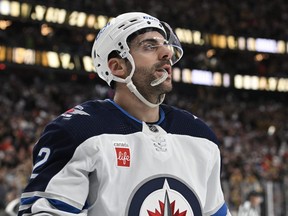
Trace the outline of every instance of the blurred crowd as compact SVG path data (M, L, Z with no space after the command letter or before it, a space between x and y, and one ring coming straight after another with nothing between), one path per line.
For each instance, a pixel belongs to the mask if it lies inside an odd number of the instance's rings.
M194 86L185 86L176 84L175 91L166 97L166 103L186 109L205 121L215 132L221 144L222 162L222 179L224 192L230 208L235 211L244 200L250 191L256 191L265 194L267 182L273 182L274 201L279 204L278 208L283 210L288 201L288 124L287 120L288 112L287 93L279 93L248 91L239 91L228 89ZM4 208L9 202L18 197L29 178L32 166L31 159L32 149L45 125L51 120L73 106L89 99L101 99L113 96L113 91L104 85L86 77L64 75L60 76L31 73L27 76L28 70L24 69L18 73L7 73L1 70L0 79L0 210ZM205 1L161 1L149 0L145 1L103 0L80 0L76 1L62 0L52 0L46 2L51 6L86 12L97 15L115 16L122 12L133 11L141 11L149 13L170 24L173 28L180 27L203 32L249 37L255 37L288 40L288 3L283 0L233 1L234 0ZM4 31L0 31L0 45L30 48L38 50L50 50L78 55L90 55L93 40L87 40L86 36L91 33L91 29L70 28L66 26L47 24L53 29L46 35L41 34L43 23L14 19L11 25ZM198 69L218 71L231 74L269 75L287 77L288 69L287 56L281 55L265 54L263 61L255 61L255 53L251 52L227 50L214 50L215 54L207 58L207 51L212 47L188 46L184 44L184 57L178 66Z
M256 191L263 194L263 200L267 194L267 187L270 181L273 185L273 191L274 215L285 215L285 206L287 206L288 184L288 123L287 119L288 111L287 107L288 103L287 98L287 94L270 94L267 92L239 91L224 89L197 87L195 94L190 95L188 88L183 92L170 96L167 102L190 111L205 121L215 132L221 144L220 148L222 156L222 181L226 199L229 203L230 210L237 211L241 203L243 203L251 191ZM267 206L262 202L263 213Z
M269 181L283 183L288 176L288 123L286 119L288 115L286 95L273 96L266 92L239 92L226 89L196 86L190 86L186 89L175 83L174 93L167 95L166 103L186 109L205 121L215 132L221 144L221 150L223 161L222 174L223 188L231 209L237 209L250 191L264 192L263 183ZM91 79L74 76L59 77L55 76L26 76L22 74L2 73L0 79L0 168L0 196L6 199L0 199L0 209L5 207L7 203L19 196L23 188L27 184L31 171L31 155L32 149L45 125L51 120L68 109L86 100L109 98L113 97L113 91L107 86L97 82L97 79Z

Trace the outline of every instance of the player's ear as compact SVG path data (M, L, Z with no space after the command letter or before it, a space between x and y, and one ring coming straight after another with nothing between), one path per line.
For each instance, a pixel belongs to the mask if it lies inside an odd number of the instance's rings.
M108 60L108 66L112 73L114 75L118 77L124 77L124 76L126 72L126 65L124 60L120 58L112 58Z

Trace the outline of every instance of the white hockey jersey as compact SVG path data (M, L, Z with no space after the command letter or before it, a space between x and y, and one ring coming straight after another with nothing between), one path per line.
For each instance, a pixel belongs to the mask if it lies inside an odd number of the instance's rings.
M187 112L167 105L160 105L160 118L158 122L152 123L144 123L133 117L111 100L100 101L96 100L79 105L63 114L47 125L33 151L33 162L34 166L31 178L21 197L21 203L18 215L22 216L26 215L93 216L189 216L212 215L219 216L230 215L224 200L220 182L220 154L215 136L209 128L199 119Z

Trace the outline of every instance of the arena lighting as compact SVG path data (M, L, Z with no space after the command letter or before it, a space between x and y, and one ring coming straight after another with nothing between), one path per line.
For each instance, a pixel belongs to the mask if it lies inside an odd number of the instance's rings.
M222 82L222 77L223 75L221 73L217 72L215 72L213 78L213 82L215 86L220 86L218 87L222 86L223 80Z
M26 21L32 20L33 21L43 22L81 28L99 29L103 28L112 17L90 14L79 11L69 11L65 9L33 3L35 4L16 1L0 0L0 18L5 17L5 19L12 17L13 19L17 18ZM214 48L237 50L243 50L255 52L262 52L282 54L288 54L288 41L259 38L250 38L238 37L231 35L210 34L188 29L177 28L174 30L182 43L190 44L200 46L210 46Z
M42 24L41 27L41 35L44 36L48 36L48 35L53 33L54 32L53 28L50 27L46 24Z
M94 70L94 66L92 60L90 56L85 56L81 59L83 59L83 62L84 70L89 72L93 72Z
M239 37L237 42L236 42L238 45L239 50L245 50L246 48L246 39L243 37Z
M222 49L241 50L245 50L255 52L275 53L279 54L283 54L288 53L288 41L278 40L259 38L251 38L237 37L229 35L208 34L202 33L198 31L194 31L186 29L176 28L175 32L179 38L182 43L192 44L201 46L204 45L208 45L212 47Z
M7 27L8 27L13 23L11 21L5 20L0 20L0 29L3 30L7 29Z
M213 84L213 78L212 73L211 71L199 70L194 69L193 71L192 69L192 78L191 76L192 80L191 79L192 83L202 85L212 86Z
M184 68L182 71L182 82L191 84L192 82L192 71L190 69Z
M223 73L203 70L184 68L186 69L175 68L173 70L173 81L191 84L213 86L230 88L228 87L233 87L237 89L257 90L261 90L283 92L288 92L288 78L270 77L263 77L244 75L236 75L234 76L227 73ZM64 69L72 72L93 73L94 69L92 60L90 56L84 56L72 55L68 53L49 51L42 51L17 47L8 47L0 45L0 64L4 64L8 63L11 64L37 66L45 68L50 68L62 72ZM234 79L234 83L230 81Z
M173 70L172 74L174 82L175 81L176 82L180 82L181 80L181 72L180 68L178 68L174 67Z
M101 15L88 14L84 12L74 11L69 11L65 9L57 8L38 4L34 5L28 3L24 3L16 1L0 0L0 16L6 16L16 18L23 20L30 20L42 22L53 23L63 25L67 25L75 27L84 28L98 29L103 28L106 24L111 18Z
M206 52L206 56L209 58L213 57L215 55L216 51L214 49L210 49Z
M10 8L10 4L12 7L12 3L11 1L11 5L9 1L4 1L6 0L0 2L0 10L2 15L7 15L5 16L12 14Z
M255 43L255 47L254 48L257 52L261 52L276 53L277 51L277 44L275 40L259 38L257 38L254 43Z
M228 40L227 36L223 35L219 35L214 34L210 35L211 44L214 46L217 46L219 48L224 49L228 48ZM234 44L236 44L235 42ZM231 42L231 39L230 40Z
M260 53L258 54L256 54L254 58L255 60L255 61L259 62L263 61L263 60L268 58L268 56Z
M276 91L279 92L288 92L288 78L268 77L263 77L244 75L235 75L234 78L234 87L237 89L256 90Z
M202 37L202 33L198 31L194 31L187 29L176 28L175 31L179 39L182 43L192 44L199 45L204 45L205 43L204 39Z
M17 48L10 50L11 49L6 50L9 51L7 52L12 51L12 56L8 56L10 57L8 59L11 57L12 61L13 62L17 64L22 64L33 65L34 63L35 56L36 52L34 50L22 48ZM8 53L7 53L8 55L10 54ZM2 48L1 49L2 51Z
M47 22L58 22L59 24L63 24L65 21L66 16L67 12L67 11L63 9L53 8L49 7L51 8L48 8L46 14L46 18Z
M181 70L180 68L174 68L173 71L173 81L177 82L181 82L189 84L204 85L209 86L222 87L226 87L226 88L230 87L230 75L228 74L222 74L218 72L206 71L207 70L191 69L193 70L186 68Z
M230 81L230 75L226 73L224 73L223 76L223 86L227 88L231 86Z

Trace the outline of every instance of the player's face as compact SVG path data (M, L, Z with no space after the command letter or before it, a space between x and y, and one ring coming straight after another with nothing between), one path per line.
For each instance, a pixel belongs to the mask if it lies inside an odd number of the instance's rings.
M153 31L142 34L138 36L132 41L130 46L131 54L134 60L135 64L135 71L132 79L134 84L137 88L140 93L147 99L151 101L156 103L159 95L169 93L172 89L172 70L170 60L172 56L172 52L167 45L165 40L161 34L157 31ZM168 76L165 81L160 84L155 86L151 86L151 82L163 76L163 69L167 70Z

